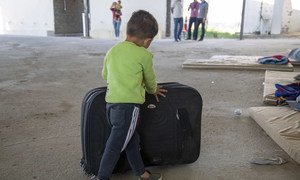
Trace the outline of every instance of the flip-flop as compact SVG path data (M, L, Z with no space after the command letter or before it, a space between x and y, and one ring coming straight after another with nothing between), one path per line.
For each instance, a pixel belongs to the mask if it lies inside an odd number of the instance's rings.
M299 74L295 76L294 79L296 80L300 80L300 74Z

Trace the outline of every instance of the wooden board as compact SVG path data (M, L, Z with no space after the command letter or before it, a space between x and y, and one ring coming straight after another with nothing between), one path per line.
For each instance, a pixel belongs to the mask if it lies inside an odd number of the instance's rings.
M287 65L283 65L261 64L256 61L261 57L259 56L237 56L219 55L215 55L217 56L213 56L209 59L189 59L184 62L182 66L184 68L188 68L209 69L237 69L258 70L268 70L287 71L292 71L294 70L293 65L289 63Z
M300 112L291 109L287 107L272 107L268 106L266 107L252 107L248 109L249 114L280 147L289 154L289 156L293 159L300 165Z

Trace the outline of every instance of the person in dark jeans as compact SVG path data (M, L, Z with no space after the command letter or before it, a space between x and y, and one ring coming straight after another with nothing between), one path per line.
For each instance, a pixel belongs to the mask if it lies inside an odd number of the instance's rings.
M197 0L194 0L194 2L192 2L189 6L188 10L191 10L191 12L189 20L188 32L188 36L186 40L190 40L191 38L191 32L192 26L194 23L194 27L193 38L195 40L197 40L198 32L197 30L196 32L197 22L197 17L199 9L199 4Z
M199 12L197 18L197 24L195 28L195 30L198 34L198 29L201 23L201 36L199 40L199 41L203 41L205 33L205 23L207 18L208 8L208 4L205 0L201 0L201 2L199 4Z

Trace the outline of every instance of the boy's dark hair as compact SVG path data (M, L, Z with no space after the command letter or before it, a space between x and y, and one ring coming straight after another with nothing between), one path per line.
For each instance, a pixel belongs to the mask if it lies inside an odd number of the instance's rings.
M153 15L148 12L144 10L140 10L134 12L131 17L127 24L127 35L133 36L141 39L148 38L153 38L157 35L158 31L158 25L156 20L153 16Z

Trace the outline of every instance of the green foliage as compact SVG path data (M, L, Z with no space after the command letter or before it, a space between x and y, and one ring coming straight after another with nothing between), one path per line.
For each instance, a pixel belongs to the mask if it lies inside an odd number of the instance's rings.
M221 32L213 30L207 30L205 36L205 38L227 38L231 39L233 38L237 38L239 37L235 34L232 34L228 32ZM199 35L201 35L201 29L199 29Z

